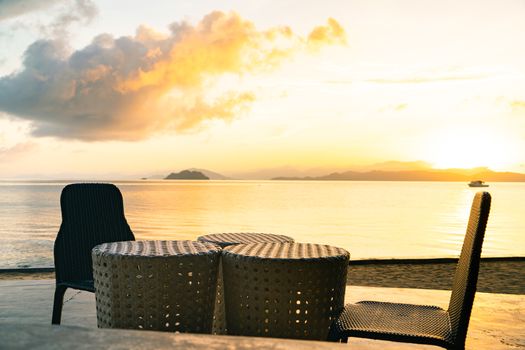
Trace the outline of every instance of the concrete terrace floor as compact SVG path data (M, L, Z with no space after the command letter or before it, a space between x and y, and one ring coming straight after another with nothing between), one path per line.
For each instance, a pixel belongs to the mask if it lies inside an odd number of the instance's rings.
M525 295L517 295L482 293L477 293L471 318L466 349L525 349ZM2 280L0 284L0 324L18 325L23 324L33 324L46 326L50 324L54 286L54 280ZM347 286L345 302L356 302L362 300L372 300L389 301L418 304L432 304L446 308L450 294L448 291L415 289ZM66 302L63 309L62 324L69 326L79 326L89 329L96 329L96 315L94 294L72 290L68 290L65 297ZM351 338L348 345L344 344L340 346L362 349L435 349L439 347ZM258 345L275 348L270 343L264 342ZM300 344L305 344L301 343L294 348L301 348Z

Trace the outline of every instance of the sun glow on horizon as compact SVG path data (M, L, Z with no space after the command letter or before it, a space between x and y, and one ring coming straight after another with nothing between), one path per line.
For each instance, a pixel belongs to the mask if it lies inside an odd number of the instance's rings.
M425 150L427 154L425 159L432 164L434 168L442 169L451 168L464 168L487 167L493 170L506 170L512 167L519 158L517 141L508 134L505 134L499 130L480 126L457 126L443 130L437 131L429 137Z

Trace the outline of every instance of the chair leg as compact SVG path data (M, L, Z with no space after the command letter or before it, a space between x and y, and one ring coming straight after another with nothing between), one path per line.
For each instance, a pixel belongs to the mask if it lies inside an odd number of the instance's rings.
M67 288L66 286L58 285L57 285L55 290L54 299L52 318L52 324L59 325L61 322L61 316L63 304L63 300L65 292Z
M343 343L348 343L348 337L345 335L343 335L334 330L334 327L331 327L331 328L328 335L327 341Z

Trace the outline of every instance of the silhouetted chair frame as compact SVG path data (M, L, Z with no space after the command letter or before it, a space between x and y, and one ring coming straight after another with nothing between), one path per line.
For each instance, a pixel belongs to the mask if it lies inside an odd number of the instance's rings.
M454 277L453 285L448 310L444 310L436 306L430 306L369 301L362 301L355 304L347 304L342 313L332 326L329 340L347 341L349 337L359 337L403 342L435 345L450 349L464 349L470 317L476 291L482 245L490 209L491 197L488 192L480 192L475 195L472 205L466 234Z
M95 292L93 277L91 250L96 245L109 242L136 240L125 218L122 195L117 187L111 184L82 183L67 185L62 191L60 200L62 215L62 222L54 244L54 256L56 283L52 319L52 324L60 324L64 295L67 288Z

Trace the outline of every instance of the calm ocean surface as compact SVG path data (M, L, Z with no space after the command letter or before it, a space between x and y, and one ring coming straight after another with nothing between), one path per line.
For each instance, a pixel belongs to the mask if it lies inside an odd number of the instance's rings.
M477 189L469 188L466 183L434 182L356 182L248 181L136 181L128 182L114 181L123 194L126 217L137 239L193 239L202 234L222 232L264 232L290 235L300 242L311 242L340 246L350 251L352 259L385 258L450 257L459 253L466 228L471 201ZM61 191L67 182L0 182L0 268L53 266L53 243L61 221L59 200ZM486 189L491 193L493 200L483 251L483 256L525 256L525 183L493 183Z

